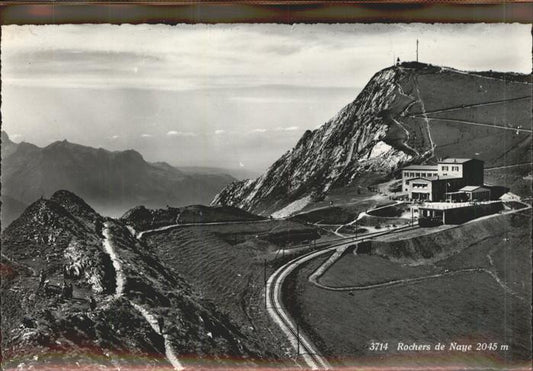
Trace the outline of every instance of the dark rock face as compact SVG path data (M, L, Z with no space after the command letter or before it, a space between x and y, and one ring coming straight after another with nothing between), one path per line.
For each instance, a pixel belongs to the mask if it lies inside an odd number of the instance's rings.
M531 96L531 85L520 81L528 79L498 74L470 73L418 63L406 63L385 69L375 74L354 101L342 109L337 115L317 129L305 132L294 148L287 152L270 167L265 174L254 180L245 180L232 183L216 196L211 204L232 205L263 215L267 215L284 208L295 209L334 189L352 185L365 179L370 173L390 176L398 169L410 163L434 162L437 157L476 157L485 161L486 165L499 165L507 161L522 162L530 156L531 134L507 130L491 132L476 123L495 122L495 109L498 114L514 111L512 119L518 124L529 121L530 109L527 98ZM501 102L501 106L483 104L494 101ZM502 145L501 135L505 135L506 145ZM505 116L500 119L505 123L509 118ZM511 144L517 148L510 151Z
M408 133L400 129L397 135L391 127L398 126L389 116L403 111L414 99L405 95L402 91L399 81L408 78L408 73L395 68L389 68L377 73L354 101L342 109L336 116L316 130L306 132L293 149L288 152L272 165L265 174L255 180L236 182L225 188L212 203L232 205L264 214L270 213L293 201L311 194L327 192L332 188L349 184L356 177L366 172L389 171L410 160L420 152L409 150L403 143L409 139ZM423 153L429 149L422 146L419 150Z
M242 334L239 326L234 324L208 301L197 294L179 275L153 256L148 247L134 237L122 222L104 218L94 211L83 199L68 191L58 191L49 199L40 199L33 203L2 233L1 284L2 344L3 363L8 367L69 367L77 362L113 367L122 366L127 368L136 362L149 367L170 367L166 355L168 346L172 347L177 355L191 355L211 357L261 358L269 354L259 344ZM166 338L146 319L146 312L163 327ZM115 257L106 250L106 242L112 245ZM61 365L56 364L57 358L49 356L59 353Z

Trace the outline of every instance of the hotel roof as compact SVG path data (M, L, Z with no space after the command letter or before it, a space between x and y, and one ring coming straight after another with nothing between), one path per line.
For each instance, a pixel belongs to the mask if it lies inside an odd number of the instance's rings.
M432 210L439 210L459 208L466 207L473 207L477 204L491 204L500 202L502 201L482 201L480 202L464 202L460 203L440 202L427 202L423 204L418 207L419 209Z
M453 176L430 176L426 177L418 177L409 179L409 181L411 181L419 179L430 181L439 181L457 179L462 179L464 178Z
M458 191L467 192L472 192L478 190L488 191L490 189L480 186L466 186L462 188Z
M438 166L436 165L410 165L408 166L403 168L402 170L429 170L436 171L438 170Z
M460 164L468 162L473 160L475 159L469 158L447 158L440 161L439 160L439 164L445 164L456 163L460 163ZM480 161L479 159L478 161Z

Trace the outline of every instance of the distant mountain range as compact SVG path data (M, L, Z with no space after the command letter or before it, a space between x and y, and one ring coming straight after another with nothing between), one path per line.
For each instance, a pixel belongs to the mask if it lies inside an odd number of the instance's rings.
M237 181L229 185L214 199L213 204L234 206L263 215L293 213L323 198L332 191L374 185L376 178L391 179L405 164L434 163L440 157L474 157L485 161L485 167L504 166L528 162L531 158L531 98L532 92L531 75L493 72L468 72L414 62L407 62L378 71L352 103L341 109L337 115L317 129L306 131L294 147L277 160L264 174L254 180Z
M64 141L57 141L43 148L29 143L14 143L3 130L1 147L2 165L2 222L3 228L21 213L26 206L42 196L47 197L61 189L66 189L78 194L92 204L100 213L117 216L134 206L143 205L150 207L178 206L209 203L224 186L238 179L229 175L222 169L196 168L188 168L183 171L164 162L150 163L144 160L141 154L133 150L119 151L110 151L100 148L94 148Z

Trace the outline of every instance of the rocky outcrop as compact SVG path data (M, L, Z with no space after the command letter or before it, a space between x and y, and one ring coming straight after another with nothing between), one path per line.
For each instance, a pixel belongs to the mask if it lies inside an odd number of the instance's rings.
M531 107L531 87L525 75L519 78L511 74L468 72L411 62L381 70L375 74L353 102L344 107L337 115L317 129L305 132L296 145L279 159L258 179L235 182L229 185L216 196L212 204L233 205L262 215L285 216L294 213L333 190L349 186L370 185L378 175L386 178L392 176L398 168L411 163L433 163L438 157L475 157L485 161L486 166L498 166L524 162L531 156L531 133L525 130L515 132L510 126L517 128L529 126Z
M391 172L403 163L414 160L431 153L431 146L427 143L422 143L414 149L409 142L410 132L405 128L395 118L416 101L411 91L403 91L413 72L406 68L393 67L382 70L374 76L354 101L342 109L336 116L314 131L306 131L294 148L286 153L270 167L266 173L257 179L235 182L227 187L214 199L213 204L223 204L232 205L263 214L268 214L306 196L327 193L330 189L351 184L358 177L369 172Z
M42 198L31 204L2 234L2 243L0 295L2 299L0 304L2 337L1 341L2 365L7 369L18 368L75 368L78 364L129 369L133 367L160 368L170 369L173 358L193 355L198 358L225 359L233 357L246 363L248 358L259 359L270 354L256 339L251 339L241 332L241 327L230 320L209 301L201 296L179 275L157 258L144 243L136 239L122 221L103 218L82 199L69 191L58 191L49 199ZM59 358L49 356L57 353Z

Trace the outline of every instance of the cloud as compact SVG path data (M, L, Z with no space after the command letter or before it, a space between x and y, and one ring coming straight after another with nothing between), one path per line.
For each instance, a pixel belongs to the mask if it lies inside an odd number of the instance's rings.
M239 162L239 165L241 168L244 167L246 166L241 162Z
M314 87L347 87L362 86L378 69L390 66L395 56L407 61L414 57L414 41L420 39L420 55L424 62L454 66L462 69L519 71L527 73L531 72L531 56L523 50L530 50L531 42L530 26L524 24L472 25L266 25L121 25L2 26L2 59L3 79L13 85L94 88L133 88L167 90L182 90L260 86L266 84L284 84ZM276 97L236 97L242 99L263 103ZM475 45L476 53L463 53ZM331 61L335 62L335 69L331 69ZM481 42L490 38L491 44ZM281 97L285 101L291 97Z
M177 136L188 137L192 137L196 136L196 134L192 132L184 132L172 130L167 132L167 136Z
M11 137L9 138L14 139L20 138L23 136L20 134L13 134L9 136Z
M274 130L279 131L295 131L299 129L299 127L297 126L292 126L288 127L278 127Z
M119 138L119 136L118 135L114 135L110 138L114 140L115 140Z
M215 129L215 134L218 135L223 134L227 131L221 129L217 129L216 131Z
M261 128L256 128L258 129L251 130L250 133L264 133L268 130L267 129Z
M309 97L264 97L242 96L234 96L229 99L236 101L251 103L271 104L274 103L294 103L309 102ZM293 86L287 85L289 87L293 87ZM280 85L274 85L277 86L282 86Z
M140 135L142 136L140 137L147 138L151 137L154 135L144 133Z
M67 64L73 66L77 65L84 68L93 65L117 66L118 67L142 65L162 61L160 57L144 53L140 53L133 51L90 50L81 47L77 49L62 49L34 50L23 50L18 53L13 54L12 58L14 62L20 62L19 66L13 66L20 68L24 67L28 61L38 61L38 67L45 68L58 68L63 67Z

